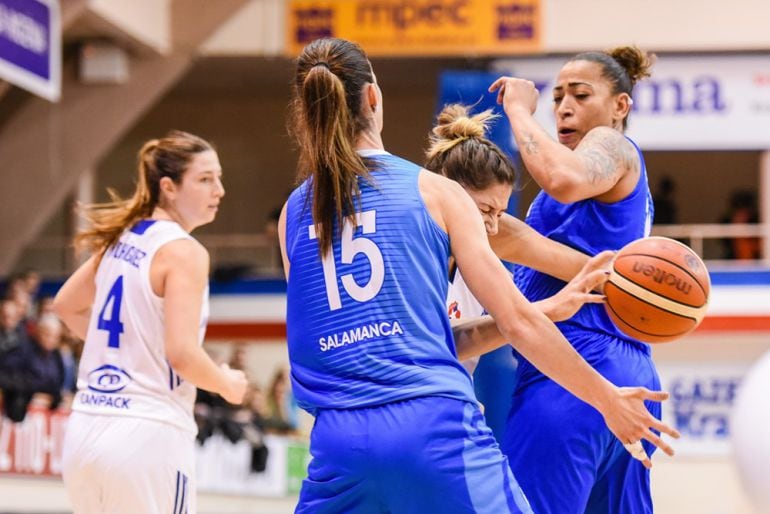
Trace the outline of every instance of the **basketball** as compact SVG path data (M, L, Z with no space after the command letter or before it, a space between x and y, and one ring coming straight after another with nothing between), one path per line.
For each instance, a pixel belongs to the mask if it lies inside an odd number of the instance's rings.
M710 293L710 278L704 263L694 251L680 242L664 237L648 237L631 242L619 251L614 259L609 279L605 286L606 309L611 319L622 332L636 339L650 343L659 343L673 341L694 330L704 317Z

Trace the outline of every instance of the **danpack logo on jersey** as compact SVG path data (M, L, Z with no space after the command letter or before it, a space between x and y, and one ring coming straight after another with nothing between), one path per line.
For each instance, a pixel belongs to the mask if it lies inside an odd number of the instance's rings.
M127 372L115 366L106 364L90 372L88 376L88 388L93 391L100 393L115 393L124 389L132 379Z

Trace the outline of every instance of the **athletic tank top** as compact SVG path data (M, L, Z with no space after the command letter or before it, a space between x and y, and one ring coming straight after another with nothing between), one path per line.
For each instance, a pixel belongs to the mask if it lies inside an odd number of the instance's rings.
M331 255L321 260L312 217L312 196L308 180L291 194L287 204L286 250L291 265L287 288L287 333L293 390L300 406L312 414L322 408L357 408L431 395L475 401L470 378L458 361L445 306L447 291L448 236L432 219L422 199L418 185L419 166L384 152L371 151L362 154L370 164L371 182L359 178L361 193L356 226L347 221L341 233L335 229Z
M450 273L450 279L448 283L448 290L446 303L447 307L447 313L451 321L454 320L466 320L483 316L488 314L486 310L473 295L464 280L459 269L455 267L454 274ZM460 361L466 370L472 376L480 360L480 356L476 356Z
M193 433L197 431L192 414L197 389L176 374L167 361L165 352L163 298L159 297L152 291L149 274L154 255L165 244L178 239L193 239L190 235L172 220L141 220L122 234L117 243L106 251L99 265L95 278L96 292L78 375L78 390L73 405L73 410L96 414L140 417L166 422ZM199 340L202 344L208 315L208 289L204 293Z
M595 255L605 250L618 250L630 242L649 235L653 216L652 198L649 190L645 162L641 151L635 143L628 139L635 146L640 162L640 174L636 186L626 198L614 203L606 203L593 199L589 199L567 204L560 203L541 190L531 205L525 221L542 235L590 255ZM649 355L649 346L631 338L618 330L607 314L603 304L586 304L570 319L556 324L588 362L593 363L602 356L604 347L589 337L573 337L577 334L597 333L632 342ZM565 282L550 276L522 266L517 266L515 274L516 285L531 302L552 296L564 286ZM535 373L536 369L527 362L519 367L520 373Z

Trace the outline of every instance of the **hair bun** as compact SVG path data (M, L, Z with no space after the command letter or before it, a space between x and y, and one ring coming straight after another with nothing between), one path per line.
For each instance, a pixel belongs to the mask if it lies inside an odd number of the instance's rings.
M497 116L490 109L478 114L471 116L469 114L469 107L461 104L449 104L442 110L437 119L437 124L432 131L435 137L440 139L447 140L463 139L472 137L479 138L483 138L487 132L489 121Z
M606 52L625 69L633 86L640 80L650 76L650 71L656 58L655 54L645 52L635 46L625 46L612 49Z

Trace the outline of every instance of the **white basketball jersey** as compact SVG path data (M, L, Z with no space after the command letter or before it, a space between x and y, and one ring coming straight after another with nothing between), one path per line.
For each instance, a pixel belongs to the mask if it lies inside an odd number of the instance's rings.
M149 274L154 255L164 244L181 239L193 239L176 222L164 220L142 220L122 234L118 242L106 251L99 265L95 278L96 292L83 353L79 364L78 391L73 404L73 410L97 414L141 417L167 422L194 433L196 429L192 414L196 393L196 387L182 380L170 366L165 355L163 298L159 297L152 291ZM208 288L204 291L199 342L202 343L208 316Z
M447 297L447 312L451 320L466 319L481 316L487 314L486 311L469 290L461 274L459 269L456 268L453 279L449 281Z
M470 319L487 314L484 308L473 295L467 286L461 274L459 269L456 268L453 279L449 281L447 297L447 310L450 320ZM479 363L479 357L474 357L461 361L462 364L471 376Z

